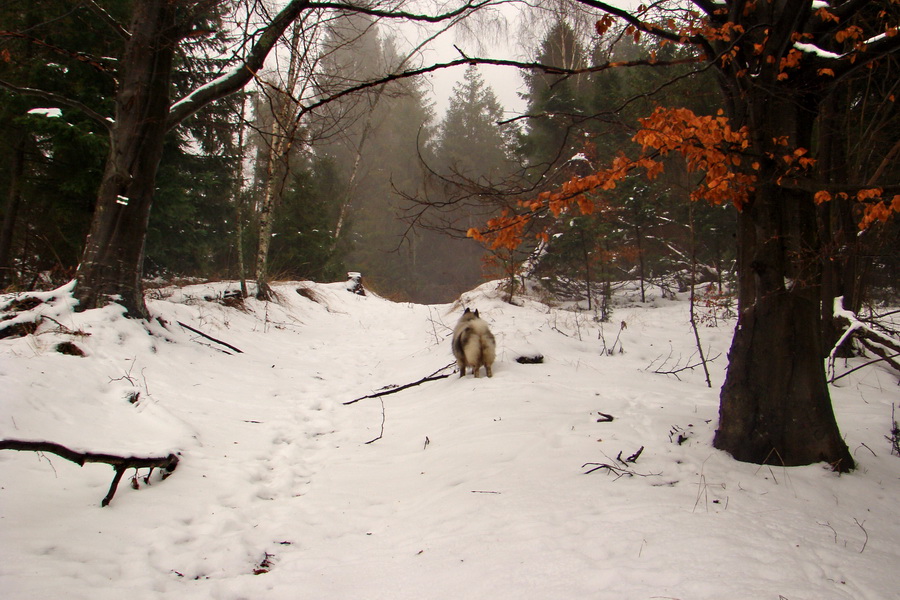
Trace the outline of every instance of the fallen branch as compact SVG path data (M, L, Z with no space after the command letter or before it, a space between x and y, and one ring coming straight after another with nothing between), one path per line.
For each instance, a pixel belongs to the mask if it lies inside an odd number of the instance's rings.
M698 367L702 366L706 372L706 363L714 362L721 356L721 352L710 358L704 358L701 353L701 359L697 362L691 363L690 360L694 357L693 353L682 366L681 357L676 360L675 365L665 370L666 366L672 357L672 352L670 348L670 354L652 372L658 374L671 375L680 381L678 374L690 370L692 371ZM660 355L649 364L645 369L651 368L662 355Z
M857 366L845 372L840 375L832 376L828 381L829 384L839 380L846 376L851 374L856 371L860 370L873 364L881 362L888 361L892 358L896 358L900 357L900 352L890 357L885 357L872 360Z
M223 341L219 340L192 327L187 325L180 321L176 321L180 326L199 335L204 338L221 345L226 347L238 353L243 353L243 351Z
M616 480L624 476L632 477L637 476L642 477L659 476L659 473L648 473L646 474L637 472L631 469L620 467L613 464L589 462L581 466L583 467L594 466L583 474L589 474L601 469L606 469L608 473L616 475Z
M0 441L0 450L32 451L37 452L49 452L82 466L86 463L102 463L111 465L116 472L107 494L100 503L104 507L110 504L119 483L125 471L130 468L159 468L164 470L163 479L175 470L179 461L178 457L173 454L163 457L148 457L124 456L101 453L85 452L79 452L53 442L40 441L14 440L6 439Z
M442 374L438 375L438 373L456 365L455 361L439 369L430 375L423 378L417 381L398 386L390 387L388 389L382 388L382 390L371 394L360 397L350 401L344 402L343 405L349 405L360 401L364 399L377 398L402 391L426 382L438 380L449 377L453 373Z
M830 375L829 384L848 374L865 366L879 362L885 362L895 370L900 372L900 361L895 360L900 354L900 341L896 332L886 328L875 320L863 320L859 316L843 307L843 296L835 298L833 308L835 321L846 328L843 333L830 352L828 358L828 371ZM835 375L835 363L839 349L851 338L855 338L862 346L881 358L857 367L839 376ZM884 329L880 332L875 328Z

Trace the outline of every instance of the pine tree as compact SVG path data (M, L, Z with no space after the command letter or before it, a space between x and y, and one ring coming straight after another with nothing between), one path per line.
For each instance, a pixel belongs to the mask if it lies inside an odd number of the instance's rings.
M510 156L510 150L513 139L513 130L508 126L502 126L498 124L503 119L503 108L492 89L486 85L478 67L473 65L468 67L461 82L454 86L446 114L441 124L435 145L435 156L440 166L448 174L454 174L468 181L484 183L494 183L507 176L514 166Z

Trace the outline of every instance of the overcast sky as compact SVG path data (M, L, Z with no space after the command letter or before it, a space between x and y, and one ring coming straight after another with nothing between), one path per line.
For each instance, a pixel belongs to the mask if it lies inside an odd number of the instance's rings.
M474 37L458 30L445 33L429 45L430 49L424 53L426 64L450 61L460 58L456 45L469 56L525 60L531 59L518 39L522 34L522 28L518 20L520 6L510 5L503 8L502 13L505 24ZM524 91L523 73L516 68L485 65L479 67L484 77L510 116L523 113L527 103L518 96ZM439 71L426 75L435 105L436 117L440 120L446 110L453 87L463 76L466 66L460 66ZM610 4L627 8L635 8L641 0L611 0ZM534 36L528 43L531 48L541 43L538 32L532 32ZM499 31L505 27L505 36Z

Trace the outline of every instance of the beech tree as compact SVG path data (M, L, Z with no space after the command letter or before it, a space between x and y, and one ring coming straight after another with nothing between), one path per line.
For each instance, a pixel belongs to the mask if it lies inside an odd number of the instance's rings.
M762 464L799 465L825 461L838 471L851 470L855 464L837 428L826 383L823 355L821 298L822 246L817 225L817 205L836 197L855 198L860 204L862 225L885 219L900 209L899 182L834 183L818 176L816 130L824 103L839 84L900 51L897 2L853 0L811 3L807 0L691 2L695 9L661 21L643 6L633 13L595 0L579 1L599 10L598 32L604 33L619 19L626 25L626 35L647 35L695 49L698 68L715 70L725 101L718 115L699 116L686 109L660 107L643 120L635 140L643 149L637 157L620 156L607 168L569 181L559 189L522 202L520 212L507 212L471 234L498 246L517 244L532 217L548 212L559 215L576 208L589 214L595 205L591 195L615 188L632 170L643 169L651 179L663 170L662 155L681 154L690 170L704 175L691 197L716 204L731 203L738 207L739 316L730 352L727 374L720 395L720 420L713 445L740 460ZM831 109L849 111L849 105Z

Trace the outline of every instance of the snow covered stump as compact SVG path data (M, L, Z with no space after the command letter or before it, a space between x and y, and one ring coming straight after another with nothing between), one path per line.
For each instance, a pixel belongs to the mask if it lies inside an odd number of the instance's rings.
M362 274L358 272L348 272L347 290L358 295L365 296L366 292L362 283Z

